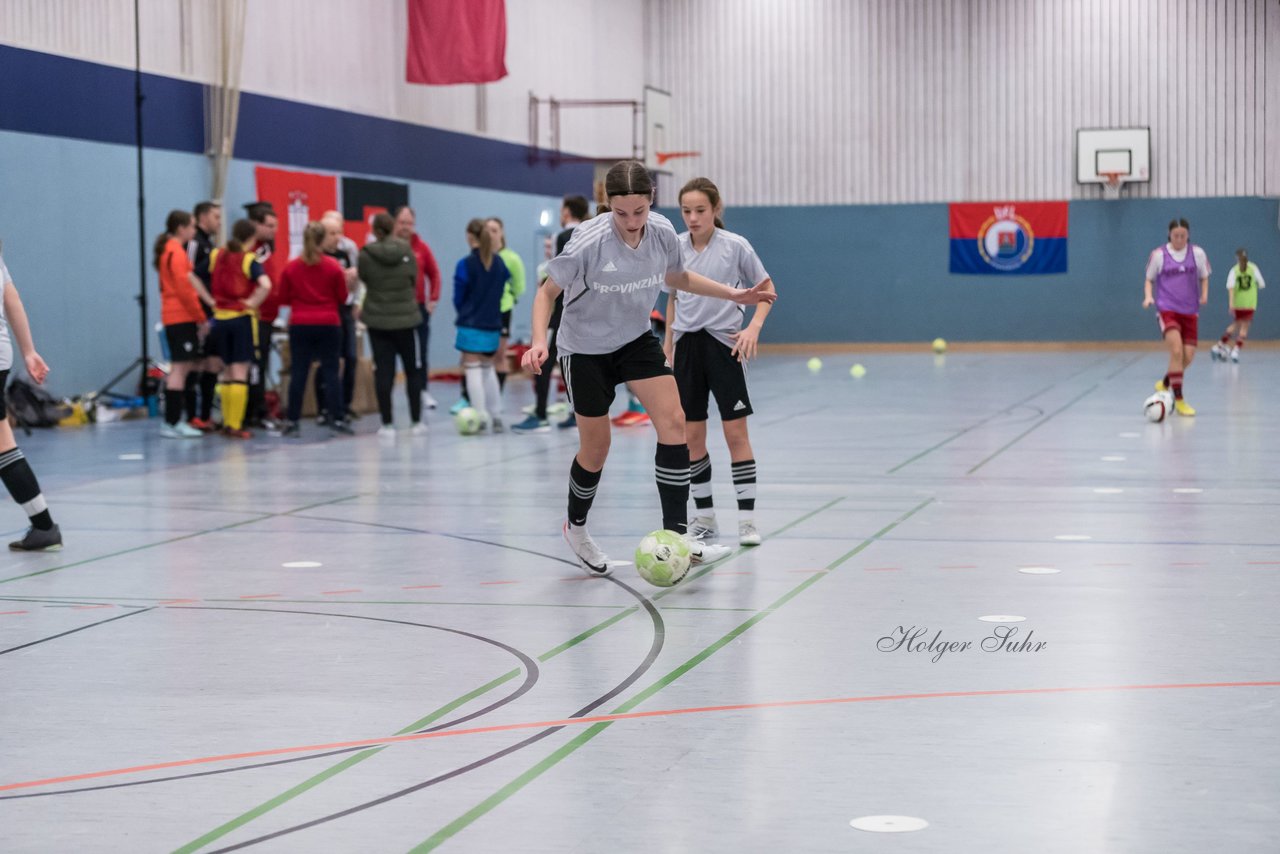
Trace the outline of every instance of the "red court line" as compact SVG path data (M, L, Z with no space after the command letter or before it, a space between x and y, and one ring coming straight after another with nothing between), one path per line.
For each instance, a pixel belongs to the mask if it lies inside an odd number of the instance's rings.
M480 586L490 586L501 585L516 584L521 582L513 580L508 580L506 581L494 581L480 582Z
M444 585L438 584L428 584L426 585L421 585L405 586L400 589L406 590L441 588Z
M17 782L0 785L0 792L183 767L297 753L306 753L462 736L597 723L707 713L908 700L1131 691L1250 687L1280 687L1280 681L1149 684L939 692L811 699L669 709L528 722L453 730L445 730L386 737L304 745L201 757Z
M239 598L243 600L262 599L267 598L278 597L282 594L276 593L272 593L268 594L260 594L239 596Z
M334 595L356 593L362 592L362 589L343 589L345 590L322 591L322 595Z
M0 616L7 615L17 615L30 613L25 610L18 610L15 611L0 612Z

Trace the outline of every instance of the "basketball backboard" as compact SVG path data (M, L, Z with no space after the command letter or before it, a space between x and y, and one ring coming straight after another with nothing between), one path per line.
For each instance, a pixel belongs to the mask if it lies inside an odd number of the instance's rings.
M1076 133L1076 182L1082 184L1094 183L1106 184L1112 176L1117 176L1125 183L1150 181L1150 128L1108 128L1104 129L1078 129Z
M664 168L664 163L659 160L658 153L669 151L672 140L670 136L671 106L671 93L647 85L644 90L644 101L645 133L643 142L645 154L645 165L651 171L669 171Z

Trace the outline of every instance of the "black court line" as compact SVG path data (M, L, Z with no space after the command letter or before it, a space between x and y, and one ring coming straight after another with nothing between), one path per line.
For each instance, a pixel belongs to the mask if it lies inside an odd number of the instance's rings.
M540 677L540 669L535 659L515 648L494 639L457 629L409 621L349 614L269 608L204 606L169 606L176 610L199 610L289 614L356 619L431 629L461 635L493 645L515 656L524 668L526 676L521 685L508 695L478 710L448 721L415 731L421 733L448 729L484 716L518 699L532 689ZM288 764L371 749L367 745L302 756L206 771L178 774L163 777L50 791L0 796L1 801L54 796L124 788L190 779Z
M233 845L213 850L210 854L238 850L355 814L414 793L457 777L524 749L558 732L564 726L554 726L541 731L514 744L469 763L416 784L363 803ZM574 718L586 716L624 691L638 680L652 667L665 643L665 624L659 612L650 600L628 585L612 577L606 577L606 581L613 583L627 591L649 613L654 631L650 649L640 664L621 682L605 693L567 717Z
M102 625L150 611L155 610L155 606L142 607L124 614L118 615L43 638L6 649L0 651L0 655L14 652L44 643Z

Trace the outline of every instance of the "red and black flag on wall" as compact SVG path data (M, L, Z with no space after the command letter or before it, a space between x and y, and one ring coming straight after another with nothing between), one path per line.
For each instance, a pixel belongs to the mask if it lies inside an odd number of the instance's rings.
M408 184L351 177L342 177L342 211L345 222L344 233L360 247L372 240L371 223L373 216L381 212L392 213L398 208L409 203Z

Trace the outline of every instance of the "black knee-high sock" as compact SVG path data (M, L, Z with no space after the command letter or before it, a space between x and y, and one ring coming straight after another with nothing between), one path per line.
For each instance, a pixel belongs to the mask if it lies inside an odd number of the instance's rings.
M217 372L201 372L199 380L200 396L200 416L202 420L210 421L212 417L212 412L218 377Z
M754 511L756 495L756 463L754 459L731 463L732 478L737 496L738 510L742 513L749 513Z
M193 371L186 376L183 394L184 411L188 422L196 418L198 413L197 404L197 390L199 374Z
M568 501L568 518L570 523L576 526L584 525L595 496L602 471L591 472L581 466L575 456L571 466Z
M164 392L164 421L171 426L176 425L182 418L185 391L166 388Z
M690 468L690 488L696 508L700 510L708 510L713 508L712 485L712 469L709 454L700 459L691 461Z
M496 372L499 388L500 389L505 389L505 383L507 376L507 372L503 371L498 371Z
M689 453L687 444L673 445L658 443L655 457L655 473L662 510L663 528L685 534L687 527L687 507L689 495L690 473Z
M0 455L0 477L15 502L19 504L29 517L33 527L43 530L52 528L53 522L36 478L20 449L16 447Z

